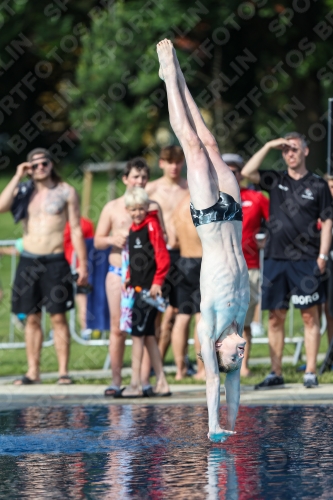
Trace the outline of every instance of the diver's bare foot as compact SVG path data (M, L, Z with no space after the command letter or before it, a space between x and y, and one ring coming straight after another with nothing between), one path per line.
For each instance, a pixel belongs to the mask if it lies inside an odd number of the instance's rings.
M223 442L229 437L232 435L236 434L236 432L223 429L219 428L220 429L217 429L213 432L209 432L207 435L208 439L213 442L218 443Z
M129 385L129 386L125 388L125 389L122 393L122 397L139 397L143 396L143 394L141 388L137 386L133 386Z
M206 380L205 371L203 370L198 372L197 371L197 375L196 373L193 378L196 380L200 380L204 381Z
M173 46L170 40L164 39L158 43L156 47L158 58L160 63L159 76L162 80L166 80L164 78L173 72L175 73L176 71L173 53Z
M253 375L251 371L247 368L243 367L245 368L242 367L240 371L240 376L246 378L248 378L252 376Z

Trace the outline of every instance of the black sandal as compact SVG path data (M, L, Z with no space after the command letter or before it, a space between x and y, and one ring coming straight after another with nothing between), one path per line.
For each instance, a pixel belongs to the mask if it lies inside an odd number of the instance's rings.
M40 381L36 381L30 378L25 375L20 379L16 379L13 384L18 386L25 385L29 385L38 384L39 382ZM21 383L16 383L19 382Z
M110 386L106 388L104 392L104 397L111 397L118 398L122 397L122 392L124 391L125 387L121 388L119 388L115 386Z
M70 385L74 383L72 379L69 375L63 375L59 377L57 383L59 385ZM61 382L64 381L66 382Z

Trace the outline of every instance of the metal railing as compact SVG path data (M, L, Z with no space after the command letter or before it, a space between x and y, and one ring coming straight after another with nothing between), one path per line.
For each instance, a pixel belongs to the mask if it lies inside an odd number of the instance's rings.
M82 338L76 331L76 309L74 308L69 311L69 323L70 335L74 341L81 345L90 346L105 346L109 344L109 339L105 337L100 339L91 339L87 340ZM16 316L12 313L9 314L9 329L8 342L0 342L0 349L25 348L25 342L15 340L15 328ZM292 303L289 312L289 325L288 323L289 338L285 338L287 343L298 343L297 352L294 357L299 357L301 352L300 337L294 338L294 307ZM15 275L17 259L17 255L14 251L10 258L11 262L10 277L10 286L12 285ZM261 299L261 286L263 278L262 272L263 270L263 252L261 249L260 254L260 267L261 273L260 277L259 292ZM0 247L15 247L15 240L0 240ZM42 329L45 336L46 326L46 312L42 309ZM267 337L259 337L253 339L253 343L267 343ZM326 319L323 314L321 330L321 334L325 333L326 325ZM48 347L54 344L53 337L48 340L44 340L43 346ZM76 268L76 261L75 252L73 255L72 269ZM132 339L125 339L125 345L130 346L132 343ZM263 324L262 312L260 307L259 322ZM191 345L195 342L192 338L187 342Z

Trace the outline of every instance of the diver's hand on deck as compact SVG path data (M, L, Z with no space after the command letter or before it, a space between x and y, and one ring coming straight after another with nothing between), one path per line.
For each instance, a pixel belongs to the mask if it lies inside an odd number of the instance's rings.
M236 432L223 429L221 429L216 432L209 432L207 436L209 440L216 443L220 443L226 441L226 439L232 435L236 434Z

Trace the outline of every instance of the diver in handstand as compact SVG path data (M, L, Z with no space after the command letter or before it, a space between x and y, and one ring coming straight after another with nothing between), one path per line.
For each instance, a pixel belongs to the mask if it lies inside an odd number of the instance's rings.
M243 256L241 243L242 231L242 213L239 188L233 173L223 161L215 139L206 126L200 113L188 89L173 46L166 38L157 44L157 50L160 66L159 76L165 81L167 93L170 123L184 151L187 165L187 176L191 199L191 215L202 243L203 252L200 281L201 297L201 318L198 325L198 334L201 346L201 357L205 365L206 377L206 389L209 423L209 440L216 442L224 441L228 435L233 434L240 398L240 369L244 352L245 341L241 337L249 301L248 270ZM219 419L220 393L220 372L226 373L225 384L227 408L227 422L224 429L220 428Z

